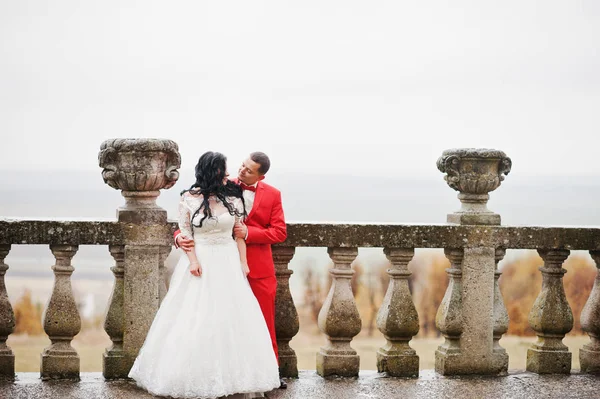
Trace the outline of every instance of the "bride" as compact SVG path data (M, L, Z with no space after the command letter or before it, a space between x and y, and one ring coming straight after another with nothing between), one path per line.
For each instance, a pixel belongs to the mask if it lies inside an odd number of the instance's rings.
M163 300L129 375L141 387L155 395L183 398L213 398L240 393L266 392L280 386L277 361L272 348L270 336L262 312L246 278L249 271L246 259L246 245L243 239L233 239L232 232L234 224L246 215L241 188L227 179L226 156L216 152L206 152L200 158L195 170L196 181L189 190L183 190L179 206L179 228L184 236L194 238L195 250L186 253L187 257L181 257L171 277L169 290Z

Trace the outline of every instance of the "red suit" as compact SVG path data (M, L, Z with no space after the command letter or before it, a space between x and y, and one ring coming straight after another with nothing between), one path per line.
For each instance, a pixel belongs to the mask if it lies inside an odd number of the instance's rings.
M276 356L278 359L278 350L275 332L275 302L277 283L274 264L272 256L271 245L277 243L285 241L287 233L282 204L280 191L260 180L256 187L255 198L252 208L244 222L248 229L246 240L247 248L247 259L250 272L248 278L250 286L260 306L270 333L273 347ZM181 232L175 231L175 238Z

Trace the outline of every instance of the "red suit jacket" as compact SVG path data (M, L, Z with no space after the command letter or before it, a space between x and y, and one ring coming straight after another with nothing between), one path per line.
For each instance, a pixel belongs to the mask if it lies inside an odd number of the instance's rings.
M259 181L256 188L255 197L252 209L244 222L249 230L246 238L247 250L247 258L250 271L249 278L259 279L275 275L275 271L271 248L271 244L273 244L285 241L287 234L286 224L283 211L280 191L262 181Z
M249 278L258 279L275 276L275 271L271 248L271 244L273 244L285 241L287 234L286 224L283 211L280 191L260 180L257 185L253 206L245 221L248 231L246 240L247 248L247 259L250 271ZM174 235L176 237L181 231L177 230ZM233 180L238 183L237 179Z

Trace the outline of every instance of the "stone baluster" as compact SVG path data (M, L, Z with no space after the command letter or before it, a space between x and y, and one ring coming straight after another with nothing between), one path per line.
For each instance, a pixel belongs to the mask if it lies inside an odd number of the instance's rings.
M597 269L597 273L592 290L581 314L581 321L582 329L590 336L591 342L585 345L581 348L579 353L581 369L582 372L596 373L600 372L600 251L590 251L590 254L595 262Z
M573 328L573 316L565 294L562 277L566 271L561 266L570 254L569 250L537 250L544 261L544 265L540 269L543 278L541 291L533 305L529 315L529 324L538 336L537 342L528 349L526 370L533 372L543 374L551 373L570 374L572 355L562 341L563 337Z
M457 329L457 320L448 317L448 313L453 314L452 308L447 308L451 295L438 314L437 321L443 332L448 330L447 322L451 322L453 335L461 331L458 344L455 335L450 337L436 352L436 370L444 375L461 374L500 374L506 372L505 353L494 351L494 332L498 326L496 308L497 301L495 293L496 248L482 247L473 242L463 249L462 259L461 276L452 278L461 280L460 315L462 327ZM445 150L437 163L439 170L446 174L445 179L449 186L459 192L458 198L461 202L461 209L447 216L447 222L465 225L479 225L485 231L485 225L500 225L501 217L487 208L490 192L498 188L511 168L511 160L502 151L486 149L466 149Z
M78 245L50 245L51 250L56 259L56 263L52 268L55 276L53 290L45 311L43 323L44 329L51 341L51 345L43 350L41 357L41 376L42 380L55 379L66 379L79 380L80 360L76 350L71 345L71 339L80 332L81 321L71 286L71 276L74 270L71 262L78 249Z
M506 252L505 249L497 248L495 252L495 260L496 266L494 286L494 321L493 338L494 342L493 347L494 353L496 357L495 361L499 362L498 368L502 369L502 373L506 373L508 369L508 362L509 358L506 351L499 343L499 342L503 335L507 332L509 324L509 319L508 315L499 286L499 278L502 274L498 269L498 264L504 257Z
M115 261L115 266L111 268L115 278L112 292L109 301L109 305L105 320L104 327L112 342L111 348L107 348L103 356L103 374L106 379L126 378L128 373L124 357L123 346L124 323L123 312L123 299L124 295L123 290L124 284L123 280L124 274L124 261L125 251L124 246L120 245L109 246L109 250Z
M445 249L444 252L449 261L451 266L446 271L449 276L449 284L436 315L436 325L444 337L446 341L436 349L435 359L435 370L443 374L447 369L445 362L451 358L460 355L460 337L463 331L462 306L462 265L463 251L460 249Z
M297 357L295 351L290 347L289 342L299 332L299 324L298 315L289 287L289 279L294 272L287 267L295 252L295 247L272 247L277 281L277 288L275 306L275 325L278 349L279 365L279 372L281 377L298 378Z
M349 248L333 247L328 249L328 253L334 264L330 272L332 276L332 285L318 317L318 325L321 331L327 335L328 343L317 354L317 373L323 377L335 375L346 377L358 376L360 363L358 354L350 345L351 339L360 332L362 326L360 317L351 288L351 279L354 272L351 268L351 264L358 254L357 248Z
M179 178L180 157L176 143L170 140L154 139L110 139L101 144L99 156L99 165L103 168L102 175L104 180L110 187L121 190L126 204L117 211L118 221L124 225L123 295L123 340L124 364L114 371L105 369L105 375L122 375L123 371L129 371L143 343L160 304L161 294L165 292L164 284L161 280L161 268L168 252L164 249L172 244L171 232L167 222L167 212L155 203L161 189L167 189L173 186Z
M419 358L414 350L409 345L410 340L418 333L419 329L418 315L409 289L408 280L411 273L408 269L408 264L414 256L414 249L402 248L384 248L384 253L391 263L391 267L387 272L390 278L387 291L377 316L377 326L387 340L386 344L377 351L377 366L378 372L383 372L395 377L418 377L419 371Z
M15 378L15 358L11 349L6 343L8 336L14 331L15 325L15 316L6 290L5 281L5 274L9 267L5 264L4 260L9 253L11 248L11 244L0 244L0 379L11 380Z

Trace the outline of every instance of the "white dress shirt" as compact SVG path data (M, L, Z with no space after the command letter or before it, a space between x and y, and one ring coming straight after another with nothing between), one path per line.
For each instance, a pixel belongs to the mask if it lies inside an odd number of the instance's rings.
M246 209L246 213L249 215L252 209L254 202L255 196L255 192L250 190L243 190L243 196L245 204ZM259 182L249 186L252 187L256 188L258 183Z
M243 190L243 196L245 204L245 207L247 215L249 215L252 209L254 203L255 195L255 191L247 190ZM247 186L252 187L256 188L258 183L257 181L254 185L249 185ZM244 239L247 240L248 234L248 230Z

